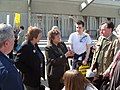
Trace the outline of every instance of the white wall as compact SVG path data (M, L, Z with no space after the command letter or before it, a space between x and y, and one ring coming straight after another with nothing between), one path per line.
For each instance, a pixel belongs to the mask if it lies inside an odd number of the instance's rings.
M8 11L13 12L24 12L22 13L27 12L27 0L0 0L0 11L4 11L4 12Z

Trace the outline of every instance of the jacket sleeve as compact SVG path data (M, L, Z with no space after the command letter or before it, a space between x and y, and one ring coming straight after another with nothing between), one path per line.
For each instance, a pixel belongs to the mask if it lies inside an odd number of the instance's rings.
M42 65L41 70L41 75L45 81L45 59L44 55L41 51L37 45L37 47L39 50L42 56L41 60L42 62L41 61Z
M36 47L40 54L41 67L41 76L45 81L45 59L44 54L43 54L38 46L38 44L35 44Z
M22 82L22 79L20 80L18 77L20 76L17 76L17 74L15 72L13 72L15 70L11 68L13 66L9 67L9 70L6 69L6 67L4 65L2 65L2 63L0 62L0 90L18 90L18 88L19 88L19 90L22 90L23 87L22 87L20 82ZM10 72L9 71L10 71ZM18 72L17 73L18 73ZM16 76L17 76L17 77ZM19 86L19 87L18 87Z
M29 63L31 63L28 59L30 58L28 58L30 54L29 55L30 51L29 48L27 46L23 46L18 52L16 57L15 58L15 62L16 60L15 64L18 69L23 73L28 72L30 72L31 68L31 66L29 65L33 65Z
M1 66L0 64L0 89L2 85L2 84L4 81L8 73L8 72L2 64L0 61Z

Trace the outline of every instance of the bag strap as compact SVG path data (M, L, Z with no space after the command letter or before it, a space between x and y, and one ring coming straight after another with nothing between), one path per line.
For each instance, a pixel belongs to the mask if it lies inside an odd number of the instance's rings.
M80 40L81 43L83 39L87 37L87 35L83 36Z

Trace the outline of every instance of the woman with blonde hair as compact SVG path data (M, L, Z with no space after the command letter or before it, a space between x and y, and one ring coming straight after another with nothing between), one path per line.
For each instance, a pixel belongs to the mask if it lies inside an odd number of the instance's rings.
M85 78L82 74L82 73L76 70L69 70L65 72L63 76L64 83L65 87L65 90L98 90L95 86L90 83L90 81Z

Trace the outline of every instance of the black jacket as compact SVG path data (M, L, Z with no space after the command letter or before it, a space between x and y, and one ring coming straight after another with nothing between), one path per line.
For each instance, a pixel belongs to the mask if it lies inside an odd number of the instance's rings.
M44 72L45 72L44 68L45 64L44 60L44 56L40 50L37 44L36 43L35 48L30 41L25 41L23 45L22 43L21 49L17 52L16 62L16 66L22 73L23 77L23 81L25 85L33 87L39 87L40 83L40 79L42 75L43 77L43 73L45 76Z
M47 70L47 74L48 76L52 76L57 78L61 78L63 75L65 71L69 69L68 59L66 58L64 54L67 52L67 48L65 44L62 42L57 45L59 46L57 46L54 44L50 45L46 47L45 48L45 53L47 61L47 68L46 66Z

